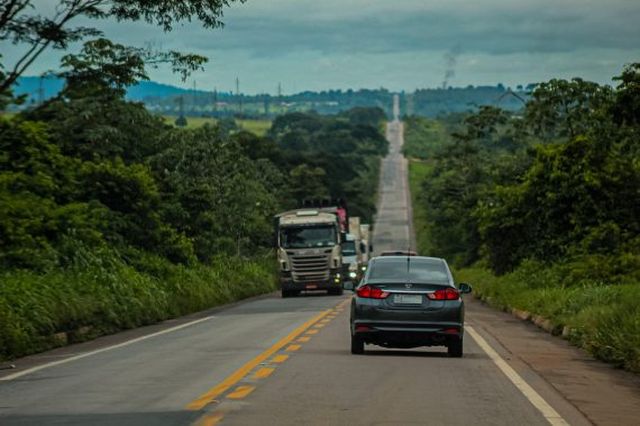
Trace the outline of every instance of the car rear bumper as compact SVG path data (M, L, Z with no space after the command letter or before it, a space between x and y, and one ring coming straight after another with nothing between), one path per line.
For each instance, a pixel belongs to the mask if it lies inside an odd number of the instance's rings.
M411 322L387 321L381 322L377 321L355 320L351 325L353 335L363 340L364 342L386 347L409 348L423 346L445 346L455 340L462 338L464 331L464 327L463 323L457 322Z

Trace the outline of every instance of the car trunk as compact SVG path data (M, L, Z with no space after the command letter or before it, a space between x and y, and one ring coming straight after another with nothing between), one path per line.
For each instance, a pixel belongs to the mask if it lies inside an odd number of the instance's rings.
M384 291L389 293L389 296L384 299L380 308L387 310L408 311L416 311L427 312L441 310L445 305L445 300L431 300L426 296L440 289L444 289L448 287L444 285L421 283L383 283L379 284L369 284L379 288Z

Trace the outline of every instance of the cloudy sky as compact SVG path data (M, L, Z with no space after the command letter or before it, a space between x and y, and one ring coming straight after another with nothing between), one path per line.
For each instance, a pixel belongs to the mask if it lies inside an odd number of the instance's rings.
M240 78L242 92L275 92L279 81L285 93L336 88L386 88L395 91L441 86L448 67L454 72L449 84L457 86L503 83L512 86L545 80L555 77L568 78L577 76L607 84L626 62L640 62L640 0L249 0L244 4L235 4L225 12L225 29L205 30L195 23L184 24L167 35L157 28L138 23L98 22L107 37L122 43L140 45L151 43L166 49L174 49L202 54L211 58L205 72L196 74L185 84L165 69L151 72L152 79L165 83L191 87L195 78L198 88L229 90L234 89L236 76ZM55 67L59 54L49 53L38 62L30 74ZM3 55L9 61L17 54L16 47L1 46ZM52 4L54 0L35 0L41 4Z

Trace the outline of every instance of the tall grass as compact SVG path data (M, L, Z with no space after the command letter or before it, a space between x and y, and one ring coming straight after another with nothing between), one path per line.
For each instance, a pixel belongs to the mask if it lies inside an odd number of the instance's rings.
M68 267L40 274L30 271L13 271L0 274L0 359L10 359L48 349L65 343L54 335L66 332L72 341L86 339L101 335L160 321L275 290L275 283L270 257L253 260L229 257L218 257L209 265L184 266L171 264L164 259L141 253L134 262L126 262L115 254L101 253L84 258L80 256ZM85 333L75 334L78 329L84 329Z
M561 266L546 266L533 262L526 262L513 273L497 277L481 267L459 270L456 275L459 281L470 282L474 287L474 292L489 301L490 304L501 309L515 309L525 310L548 319L559 328L567 326L571 331L568 337L572 343L587 350L598 358L634 372L640 372L640 294L640 286L636 283L614 283L584 280L576 284L567 283Z
M417 252L422 255L429 255L431 245L428 236L428 221L424 207L424 203L420 202L421 187L432 166L429 162L415 159L410 159L408 168L410 192L413 209L413 224L416 235Z

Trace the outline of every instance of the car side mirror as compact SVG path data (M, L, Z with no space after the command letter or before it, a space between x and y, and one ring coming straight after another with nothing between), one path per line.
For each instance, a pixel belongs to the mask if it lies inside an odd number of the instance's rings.
M355 283L351 281L344 281L343 284L343 289L346 290L354 291Z
M472 287L470 284L466 283L460 283L459 286L459 291L464 294L467 294L472 292Z

